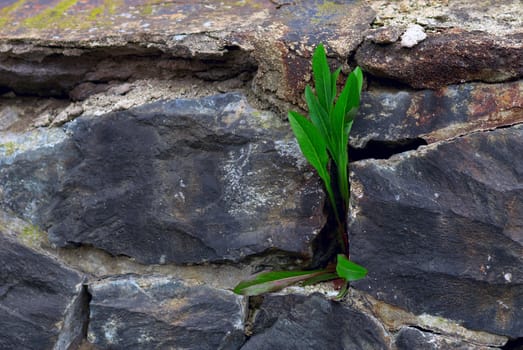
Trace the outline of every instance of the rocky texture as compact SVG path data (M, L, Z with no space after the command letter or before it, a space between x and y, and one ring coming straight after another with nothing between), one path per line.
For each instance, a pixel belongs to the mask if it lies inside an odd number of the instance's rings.
M521 78L523 74L523 47L522 38L523 34L515 36L499 37L485 35L485 33L467 32L460 30L448 30L440 33L428 34L427 38L413 48L405 48L399 43L383 46L367 40L358 50L356 56L357 63L366 71L376 76L383 77L396 80L416 88L437 88L451 84L473 81L498 82Z
M142 2L127 6L117 1L99 5L99 1L63 2L46 4L44 9L25 5L25 1L21 0L5 8L0 15L0 23L10 23L0 28L0 86L21 93L62 96L68 94L75 99L82 99L93 93L105 90L112 81L123 81L151 77L161 77L168 79L181 76L195 76L205 80L224 80L258 69L253 88L258 97L286 110L289 102L302 104L302 90L310 79L310 56L317 42L324 42L329 48L334 60L340 65L356 49L375 16L375 12L369 7L357 2L344 3L309 0L278 5L266 0L244 1L223 1L218 4L192 1ZM30 73L39 70L38 77ZM156 64L148 64L155 59Z
M355 162L352 166L352 207L349 229L351 233L351 258L369 268L369 278L354 284L357 288L368 292L377 298L419 314L423 313L438 315L458 321L467 328L486 331L515 338L522 336L523 304L523 237L521 180L523 176L523 160L520 154L513 151L522 148L523 126L517 126L489 132L475 134L393 157L389 160Z
M38 223L41 210L48 209L53 195L58 189L60 180L63 176L65 168L70 167L70 162L74 161L76 155L73 144L67 142L65 133L57 128L49 130L34 130L30 132L21 134L11 133L0 133L0 182L2 186L0 192L0 210L5 211L33 223Z
M252 335L241 349L243 350L254 349L389 349L391 340L386 332L372 319L347 305L327 300L322 295L314 294L310 296L296 295L277 296L273 295L265 297L256 315L252 331Z
M415 140L420 138L429 143L455 138L469 133L503 127L523 122L523 80L501 84L490 84L476 83L453 85L435 90L412 91L408 90L386 90L375 88L363 94L360 112L351 132L351 145L357 148L367 147L369 142L377 142L383 145Z
M500 348L508 341L506 349L521 345L521 204L519 155L522 117L521 50L523 11L520 0L342 1L144 1L53 0L45 1L7 0L0 11L0 228L37 257L51 255L91 275L92 323L84 347L162 347L164 338L176 348L242 347L242 327L254 332L244 347L379 348ZM362 108L352 133L351 159L384 158L426 144L434 144L391 159L354 162L352 256L370 267L371 277L357 284L346 304L326 300L337 292L329 285L307 287L326 295L269 295L260 306L252 302L248 319L256 322L251 328L238 298L225 291L252 272L308 263L325 218L320 184L300 156L287 126L265 110L279 111L283 120L288 109L304 108L303 87L310 82L310 55L320 41L326 45L332 67L342 65L344 74L358 63L363 66L367 80ZM78 297L54 332L73 335L40 342L62 348L75 341L77 318L84 315L85 302ZM421 25L428 37L411 48L401 48L400 38L411 24ZM238 90L250 101L236 95L209 96ZM44 227L57 247L49 247ZM285 292L302 293L296 287Z
M346 58L352 54L358 46L375 16L375 12L369 7L358 2L308 1L292 2L283 7L275 14L276 22L266 22L255 35L256 39L253 43L255 49L254 54L258 63L258 70L254 80L254 90L258 95L272 103L278 105L281 100L304 107L303 92L305 87L311 80L311 67L310 62L313 50L317 43L322 42L328 47L329 54L338 67L342 65L347 72ZM285 105L284 112L291 106Z
M311 258L312 254L311 243L324 225L323 195L316 178L305 174L304 161L300 156L289 129L272 114L253 110L239 94L225 94L201 99L165 101L98 117L82 117L69 124L65 131L35 132L7 141L17 150L8 156L0 168L0 177L4 186L0 202L2 206L48 229L51 242L59 246L78 245L92 245L116 255L126 255L147 263L189 263L213 260L239 260L250 255L276 250ZM47 146L34 151L23 150L43 144Z
M430 332L426 332L422 330L412 327L405 327L400 330L395 340L395 344L398 350L409 350L413 349L426 350L486 350L493 348L485 346L480 346L462 341L463 340L453 339Z
M394 27L404 27L411 23L417 23L432 31L451 28L461 28L468 31L479 31L498 36L503 36L523 32L523 8L519 0L480 0L476 1L468 0L451 1L447 0L433 0L429 1L409 0L392 1L388 0L372 0L367 3L377 12L376 18L373 24L377 26Z
M161 276L123 276L125 277L102 280L89 285L89 291L92 296L90 307L90 320L87 340L101 348L119 349L158 348L197 349L237 349L244 341L243 327L244 309L242 298L228 291L218 290L202 285L191 285L183 281Z
M37 253L18 243L0 231L0 261L2 265L0 272L0 308L1 312L0 323L0 349L66 349L77 346L83 337L87 323L87 309L88 301L83 286L84 277L77 272L66 267L51 257Z
M370 314L378 320L389 333L394 334L396 343L401 343L407 347L410 342L418 343L422 346L430 347L431 340L441 344L452 344L457 347L469 347L472 349L488 349L500 347L507 343L507 337L481 331L477 331L465 328L456 321L444 318L445 317L426 314L414 314L404 309L379 300L373 297L365 291L360 291L353 288L349 291L348 302L351 306L365 314ZM420 330L421 334L411 330Z

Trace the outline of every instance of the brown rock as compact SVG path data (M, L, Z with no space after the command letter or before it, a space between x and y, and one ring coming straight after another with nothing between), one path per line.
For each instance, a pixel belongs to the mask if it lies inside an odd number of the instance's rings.
M88 98L89 96L97 93L106 91L109 87L108 84L95 84L91 82L85 82L87 83L82 83L78 85L70 91L69 96L74 101L82 101Z
M310 55L318 43L325 43L336 67L342 65L361 42L365 31L369 28L375 13L370 7L356 3L320 2L313 0L294 2L280 6L265 0L241 2L231 0L213 4L196 3L192 1L163 2L159 4L142 3L132 7L115 4L109 9L106 4L99 5L99 1L87 0L64 8L51 3L36 7L13 6L0 14L0 23L11 23L0 28L0 84L22 93L62 96L69 94L75 86L81 86L70 95L75 99L81 100L87 96L92 86L80 85L149 77L168 77L191 74L205 80L226 80L258 68L254 88L258 94L284 110L283 103L302 104L303 89L310 79ZM151 57L158 62L151 65Z
M351 132L351 145L358 148L366 146L369 142L394 143L421 138L429 143L450 139L476 131L482 131L523 122L523 80L513 82L496 84L473 83L449 86L433 90L411 91L396 91L373 89L363 94L362 105Z
M72 120L83 113L84 111L83 107L81 105L71 104L57 115L51 123L51 126L59 126L64 124Z
M396 26L386 26L370 30L367 34L366 39L371 41L376 44L390 44L396 42L399 38L403 32L403 28Z
M471 81L500 82L523 77L523 44L521 35L499 37L480 32L468 32L457 30L447 30L440 33L432 33L422 42L412 48L402 48L400 43L396 43L389 46L378 45L368 40L357 50L356 59L359 65L366 71L377 76L396 80L416 88L436 88L451 84Z

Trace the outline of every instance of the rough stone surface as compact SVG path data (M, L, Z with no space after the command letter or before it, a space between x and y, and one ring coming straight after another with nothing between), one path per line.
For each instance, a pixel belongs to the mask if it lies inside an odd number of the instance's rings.
M391 27L406 26L412 23L416 23L431 31L452 28L461 28L468 31L479 31L499 36L512 35L516 33L523 33L523 7L520 0L452 0L433 0L429 1L409 0L392 1L388 0L374 0L367 2L377 13L374 25Z
M523 160L520 153L513 151L522 148L523 125L489 132L479 133L426 147L382 161L371 160L352 163L352 207L349 228L351 235L351 258L369 269L369 277L354 284L358 289L366 291L379 299L404 308L417 314L424 313L446 317L462 323L464 327L517 338L523 336L523 247L522 198Z
M472 344L480 348L498 348L503 346L509 341L507 337L485 332L468 329L459 324L457 321L448 319L438 315L420 314L416 315L403 308L378 300L366 292L352 288L349 291L348 300L351 306L366 314L370 314L378 320L388 332L398 335L404 329L413 328L422 330L424 334L428 335L427 339L431 339L430 334L437 335L436 339L440 339L444 342L448 341L457 344ZM413 339L419 338L415 333L413 333ZM412 337L407 337L407 341Z
M65 168L71 167L77 154L73 144L67 141L67 137L62 130L54 128L49 130L42 129L20 134L14 133L0 133L0 181L2 185L0 189L0 209L33 223L37 223L40 216L39 212L44 209L48 209L54 193L58 190L59 182L63 176Z
M400 330L395 339L395 344L398 350L410 350L414 349L425 350L484 350L493 349L490 347L468 343L458 339L454 339L430 332L426 332L416 328L410 327L405 327Z
M369 40L376 44L390 44L395 42L399 39L403 32L403 28L395 26L386 26L382 27L374 28L367 32L365 39Z
M0 199L1 206L48 230L51 242L59 246L86 244L101 248L115 255L126 255L147 263L190 263L214 260L239 260L247 256L271 250L283 251L307 258L312 256L312 242L326 220L323 210L324 195L316 177L309 172L288 127L272 114L253 110L239 94L226 94L201 99L158 102L135 109L96 117L82 117L69 124L64 132L54 128L52 132L41 131L5 139L15 150L0 161L0 178L4 184Z
M88 285L92 297L90 308L90 319L87 340L100 348L121 349L140 349L163 348L190 349L237 349L244 342L243 323L245 312L241 297L230 292L216 289L201 285L191 285L183 281L161 276L129 276L102 280Z
M317 294L307 296L292 294L283 296L272 295L265 297L256 316L254 326L252 330L253 334L241 349L245 350L254 349L369 349L390 349L390 339L384 330L368 316L357 311L346 305L328 300L324 296Z
M507 350L522 344L521 241L521 127L510 126L523 123L522 72L523 5L520 0L233 1L145 0L4 0L0 5L0 230L14 240L0 248L0 255L21 244L63 268L64 263L90 275L93 297L91 330L79 349L134 348L240 348L245 340L243 326L251 337L245 348L293 348L478 349L503 347L510 335ZM344 75L359 62L366 77L362 107L352 132L351 159L382 158L428 143L428 147L384 161L372 160L353 163L352 257L370 268L370 278L358 283L345 304L326 300L337 293L331 284L289 288L284 293L321 293L326 295L271 295L247 318L239 299L226 290L261 268L286 269L291 264L308 264L314 239L325 222L321 185L301 156L287 125L266 110L278 111L282 120L289 109L304 108L303 88L311 82L311 52L320 41L326 46L331 67L342 66ZM56 305L59 322L27 334L41 348L66 348L79 338L88 296L59 298L39 292L35 300ZM399 39L409 25L421 25L428 37L411 48L402 48ZM47 260L36 259L16 264L19 274L7 275L12 279L36 269L46 276ZM25 289L10 288L6 298L0 282L0 306L6 300L27 300ZM0 343L0 348L24 349L22 340L11 346ZM61 284L45 279L44 292ZM207 96L238 90L248 101L238 95ZM0 337L8 318L0 314Z
M310 0L285 3L281 5L266 0L240 1L231 0L214 3L187 1L166 2L134 1L129 7L124 0L101 4L96 0L68 3L52 1L37 7L26 6L26 0L20 0L5 8L0 14L0 23L10 24L0 27L0 86L23 93L63 96L69 94L74 98L85 98L87 94L102 90L110 80L124 80L147 76L195 75L206 80L225 80L246 71L257 70L254 89L258 96L285 110L288 102L303 105L302 90L310 79L310 58L316 43L323 42L329 49L329 53L338 65L346 62L346 58L356 49L375 16L375 12L368 6L359 2L342 2ZM149 65L151 56L162 63ZM38 77L31 73L39 70Z
M374 43L369 40L364 42L357 52L356 57L357 62L364 70L373 75L399 81L415 88L437 88L447 85L472 81L499 82L521 78L523 74L523 47L522 34L511 36L498 37L479 32L468 32L457 29L448 30L437 33L429 33L424 41L411 48L403 48L400 43L382 46Z
M450 139L473 132L483 131L500 127L504 127L523 122L523 80L500 84L491 84L475 83L454 85L434 90L425 90L419 91L374 89L363 94L361 107L351 133L350 145L358 148L366 146L369 141L374 141L384 143L391 143L420 138L429 143Z
M66 349L79 343L82 337L87 320L87 299L82 284L84 277L80 274L66 267L51 257L38 253L16 242L11 238L0 232L0 289L0 349Z

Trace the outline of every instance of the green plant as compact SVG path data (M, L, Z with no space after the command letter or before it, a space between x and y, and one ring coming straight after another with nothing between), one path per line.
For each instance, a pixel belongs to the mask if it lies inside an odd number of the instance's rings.
M313 77L315 85L315 94L309 85L305 90L305 98L309 111L309 119L297 112L291 110L288 115L291 127L295 135L301 150L307 160L314 168L322 180L337 224L336 234L342 253L337 255L336 263L328 266L324 269L307 271L278 271L261 273L250 280L239 283L234 289L235 293L246 295L256 295L279 290L287 286L300 282L306 285L334 279L344 279L345 283L338 296L342 297L346 294L349 282L366 277L367 269L349 260L348 239L344 217L349 205L350 198L348 176L348 139L356 113L359 107L363 79L362 70L358 67L351 72L339 96L337 96L337 82L341 69L339 68L333 72L329 68L324 48L320 43L314 52L312 61ZM331 179L331 170L336 173L337 187L334 189Z

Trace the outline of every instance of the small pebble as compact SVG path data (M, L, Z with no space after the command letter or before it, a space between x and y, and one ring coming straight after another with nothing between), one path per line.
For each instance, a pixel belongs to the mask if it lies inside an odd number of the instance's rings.
M401 38L401 47L412 48L420 42L426 39L427 35L425 33L424 28L419 25L415 24L411 24L403 34Z

